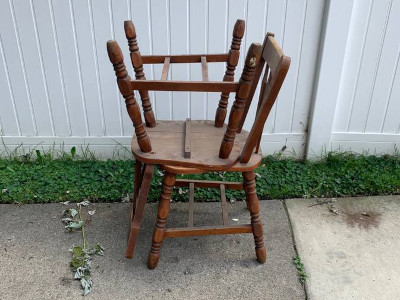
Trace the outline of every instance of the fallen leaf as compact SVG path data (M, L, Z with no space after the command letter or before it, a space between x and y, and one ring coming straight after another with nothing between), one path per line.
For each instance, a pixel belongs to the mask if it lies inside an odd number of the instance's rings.
M90 204L91 203L87 200L85 200L79 203L77 203L77 206L89 206Z

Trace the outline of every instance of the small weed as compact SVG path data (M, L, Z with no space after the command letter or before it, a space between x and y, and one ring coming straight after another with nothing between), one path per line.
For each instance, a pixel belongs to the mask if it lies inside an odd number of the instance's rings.
M300 282L303 284L306 282L307 276L305 272L303 263L302 263L300 258L297 254L296 256L294 256L293 260L297 270Z
M75 245L68 251L72 253L72 258L70 262L70 267L74 274L74 279L79 280L82 288L84 290L83 295L85 296L91 292L93 283L91 276L91 261L93 255L104 255L104 248L97 243L96 245L88 248L86 244L85 229L85 224L86 222L83 218L82 211L82 207L89 206L89 202L85 200L77 204L79 210L73 209L68 209L63 212L63 217L62 221L65 225L65 229L70 232L77 231L81 231L82 235L82 245ZM95 210L93 211L88 211L87 215L90 216L94 214ZM68 204L68 200L67 202L62 204Z

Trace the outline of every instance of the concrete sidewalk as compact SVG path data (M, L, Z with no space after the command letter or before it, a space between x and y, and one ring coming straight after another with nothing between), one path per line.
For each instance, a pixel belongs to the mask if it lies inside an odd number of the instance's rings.
M146 261L151 242L151 237L156 215L156 204L148 204L143 222L134 259L128 260L124 258L129 211L129 205L125 203L103 204L91 204L90 209L96 209L96 214L92 217L92 221L87 230L88 245L98 242L105 247L105 257L94 257L92 265L93 290L86 299L264 299L305 299L304 290L299 282L293 262L294 250L288 219L282 201L261 201L260 206L262 219L264 223L267 252L267 262L263 265L256 262L252 234L188 238L168 239L164 242L161 259L156 270L147 270ZM67 249L81 241L80 232L70 234L64 230L61 221L61 213L67 207L59 203L40 205L0 205L0 299L81 299L81 291L78 281L74 281L69 266L70 254ZM220 203L196 203L195 214L195 225L220 223ZM167 225L171 226L182 225L187 226L187 203L172 203L170 216ZM240 223L249 222L249 214L243 201L228 205L230 212L230 220L238 218Z
M308 206L316 200L295 199L286 201L298 252L304 264L308 277L306 287L308 299L381 299L400 299L400 196L395 196L379 197L338 198L335 205L338 210L338 215L331 212L326 205Z

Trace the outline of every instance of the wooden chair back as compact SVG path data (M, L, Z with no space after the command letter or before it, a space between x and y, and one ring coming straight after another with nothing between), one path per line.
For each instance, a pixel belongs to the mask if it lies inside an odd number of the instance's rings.
M261 50L262 52L260 56L249 56L250 50L246 58L245 65L240 81L244 81L242 87L249 90L245 99L242 99L243 93L238 91L237 96L231 110L228 126L220 149L220 158L228 158L234 142L236 132L241 132L245 120L261 75L264 69L264 75L262 81L257 110L256 117L249 135L243 148L240 158L240 163L247 163L255 149L256 154L259 150L259 145L264 125L279 92L289 68L290 62L290 58L284 55L283 51L274 38L274 34L267 33ZM250 62L257 59L257 67Z
M265 65L264 75L261 84L258 104L254 123L242 151L240 158L240 163L247 163L254 152L258 153L263 129L267 118L275 102L283 83L289 68L291 60L290 57L284 55L283 51L274 38L274 34L270 33L267 33L263 45L262 54L254 75L253 83L244 110L238 130L240 133L245 120L255 91L260 77Z

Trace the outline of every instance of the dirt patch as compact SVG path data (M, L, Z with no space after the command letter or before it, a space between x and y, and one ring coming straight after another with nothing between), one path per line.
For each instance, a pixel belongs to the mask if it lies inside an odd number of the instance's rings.
M345 219L348 226L353 227L354 227L358 226L359 228L368 230L369 229L378 227L380 223L380 219L381 215L380 213L372 212L351 213L347 212L343 212L343 216Z

